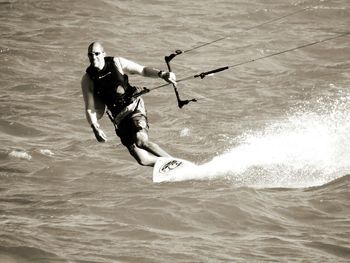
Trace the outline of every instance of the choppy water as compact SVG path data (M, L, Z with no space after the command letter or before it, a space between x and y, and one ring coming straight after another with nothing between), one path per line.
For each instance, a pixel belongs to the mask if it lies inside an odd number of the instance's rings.
M172 65L178 79L227 65L232 65L335 36L348 31L350 23L349 1L224 1L160 1L154 0L102 1L0 0L0 135L0 262L304 262L346 262L350 260L350 204L349 200L350 172L350 56L349 35L233 68L203 79L196 79L179 83L179 91L183 98L197 98L199 102L190 104L179 110L171 87L158 89L144 96L149 114L151 138L174 155L198 163L198 170L174 182L156 184L151 181L152 169L138 166L119 142L107 118L100 121L110 140L105 144L98 144L85 120L79 82L88 62L86 55L88 44L96 39L102 41L108 54L127 57L143 64L166 69L163 58L177 49L188 50L199 45L224 37L221 41L185 53L175 58ZM131 83L151 88L162 84L159 80L134 77Z

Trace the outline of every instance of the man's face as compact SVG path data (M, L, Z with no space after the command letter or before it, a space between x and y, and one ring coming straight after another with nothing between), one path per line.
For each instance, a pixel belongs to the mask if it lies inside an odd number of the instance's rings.
M92 66L101 70L103 69L104 65L104 60L105 54L102 47L98 45L93 45L88 51L88 55L90 63Z

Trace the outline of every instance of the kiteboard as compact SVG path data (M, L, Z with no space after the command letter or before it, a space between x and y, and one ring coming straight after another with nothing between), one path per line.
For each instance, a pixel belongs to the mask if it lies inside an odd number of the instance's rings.
M189 175L189 174L198 166L193 163L189 161L181 159L169 157L159 157L156 162L153 169L153 182L160 183L158 182L173 181L178 181L183 179Z

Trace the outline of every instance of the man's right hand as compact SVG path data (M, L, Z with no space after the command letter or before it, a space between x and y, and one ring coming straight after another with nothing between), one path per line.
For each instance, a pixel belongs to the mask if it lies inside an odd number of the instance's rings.
M176 81L176 77L175 73L171 72L165 72L161 71L158 73L159 77L163 79L169 83L171 83L176 86L177 85Z
M98 142L99 142L103 143L107 141L107 137L103 131L99 126L98 124L91 124L91 127L93 131Z

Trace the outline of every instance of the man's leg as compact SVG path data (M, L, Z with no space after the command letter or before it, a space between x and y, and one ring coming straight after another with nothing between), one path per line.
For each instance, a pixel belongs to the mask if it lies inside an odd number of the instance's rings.
M135 136L136 137L135 139L137 147L143 149L152 154L159 157L171 157L168 153L161 148L158 144L151 142L148 139L148 134L142 130L141 130L137 132Z
M158 157L147 151L138 147L134 144L132 144L132 145L128 147L128 149L130 153L137 161L140 165L148 166L152 166L153 167Z

